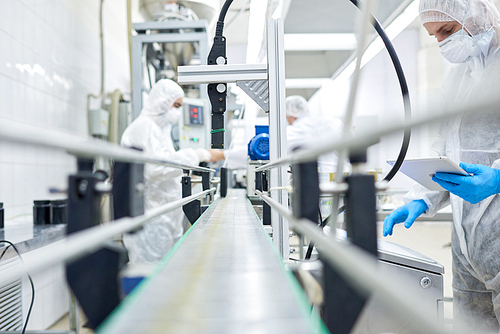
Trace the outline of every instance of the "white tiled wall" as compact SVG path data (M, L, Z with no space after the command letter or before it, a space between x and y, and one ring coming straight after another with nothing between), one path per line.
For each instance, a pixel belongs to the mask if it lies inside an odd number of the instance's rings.
M99 94L100 84L99 0L0 0L0 122L5 119L84 137L87 136L87 94ZM4 202L6 225L19 221L31 221L33 200L40 199L52 199L62 196L48 194L48 188L53 186L65 188L68 174L76 170L74 158L60 151L27 145L0 142L0 202ZM126 25L126 0L105 0L104 5L105 66L105 87L107 93L119 89L123 92L130 92L128 52ZM43 329L49 326L68 310L68 298L62 267L49 269L33 277L36 288L35 305L28 328ZM25 281L23 298L26 313L31 294L29 283Z
M87 128L86 99L88 93L98 94L100 89L99 0L76 1L72 0L0 0L0 120L7 119L86 137ZM48 193L49 186L65 186L67 175L75 170L75 159L64 153L43 148L0 142L0 202L4 202L6 222L31 219L32 201L36 199L53 199L58 197ZM117 89L126 92L130 90L126 25L126 2L119 0L106 0L104 4L105 72L105 85L107 93Z

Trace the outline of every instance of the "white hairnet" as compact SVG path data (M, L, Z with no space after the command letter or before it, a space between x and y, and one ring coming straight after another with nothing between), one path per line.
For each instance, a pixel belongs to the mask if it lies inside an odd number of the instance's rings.
M455 21L459 23L473 36L484 33L491 29L493 26L497 26L497 22L500 16L494 4L489 0L421 0L419 8L421 23L424 24L428 22L442 22Z
M299 118L309 113L309 109L307 103L307 102L304 97L296 95L292 96L287 97L286 102L286 115L289 116Z
M148 98L145 102L144 108L147 112L148 115L161 115L165 113L170 109L171 109L175 101L180 98L184 97L184 93L181 87L175 82L171 80L167 79L161 79L156 83L150 91Z

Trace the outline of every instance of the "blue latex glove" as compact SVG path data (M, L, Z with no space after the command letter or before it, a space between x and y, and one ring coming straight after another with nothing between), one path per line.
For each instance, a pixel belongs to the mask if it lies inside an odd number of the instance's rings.
M413 224L416 218L422 214L428 207L424 200L415 200L398 208L385 218L383 228L383 236L385 237L392 234L394 225L404 222L406 228L410 228Z
M460 197L466 201L475 204L490 196L500 192L500 170L483 165L475 164L469 164L461 162L459 166L472 176L463 176L455 174L445 173L436 173L432 180L434 181L451 193Z

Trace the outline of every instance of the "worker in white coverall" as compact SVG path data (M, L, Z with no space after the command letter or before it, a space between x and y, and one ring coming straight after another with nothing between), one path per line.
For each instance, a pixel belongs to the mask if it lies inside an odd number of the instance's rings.
M310 112L307 102L302 96L289 96L286 100L286 118L289 125L286 127L287 143L288 152L290 153L295 149L304 146L314 147L316 143L321 142L322 138L327 138L331 140L332 136L337 136L340 140L343 127L343 123L340 119L333 117L326 119L317 117ZM238 147L233 149L214 152L216 160L228 159L228 169L246 168L247 160L247 148ZM331 173L336 171L337 159L337 154L334 152L320 156L318 161L319 171L325 173ZM345 170L349 167L346 163Z
M404 222L407 229L420 214L434 215L439 209L451 203L453 215L452 237L454 317L455 323L465 323L477 333L498 333L500 316L500 197L496 195L500 189L500 105L496 111L472 110L453 119L442 122L438 138L433 147L439 155L445 155L459 164L471 176L459 176L446 173L436 173L433 180L449 191L430 191L417 184L405 197L406 205L397 209L384 220L383 236L392 235L395 224ZM499 91L500 83L500 16L494 4L488 0L420 0L420 19L425 29L436 38L442 55L453 65L443 83L445 103L452 108L472 101L483 102Z
M139 116L128 126L123 135L121 142L123 146L139 148L145 152L173 162L196 166L202 161L211 161L211 152L204 149L184 149L175 151L171 138L171 129L173 124L177 124L181 111L184 93L181 87L172 80L162 79L155 84L151 91ZM148 223L138 233L124 235L124 243L129 253L130 263L156 263L162 259L183 234L182 222L184 215L180 208L155 218ZM181 183L182 169L168 167L161 165L148 163L145 167L145 208L146 212L168 203L182 198Z

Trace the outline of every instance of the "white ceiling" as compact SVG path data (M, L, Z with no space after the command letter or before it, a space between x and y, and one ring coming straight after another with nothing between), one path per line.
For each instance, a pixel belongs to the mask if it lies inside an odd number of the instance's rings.
M352 34L357 20L358 9L348 0L291 0L290 6L287 15L284 20L284 26L285 34L327 34L323 48L320 43L322 36L315 35L313 39L304 40L305 51L300 51L300 38L294 38L293 49L285 52L286 79L306 78L311 79L330 78L340 66L351 56L352 52L348 47L338 47L342 50L336 50L331 39L336 34ZM246 0L234 0L226 17L226 25L223 33L227 38L229 56L232 48L244 48L247 43L250 1ZM402 11L412 0L379 0L375 16L379 22L387 24L394 19L393 15ZM308 99L318 88L287 88L287 95L301 94ZM237 63L244 63L245 59L238 59ZM346 39L353 36L346 35ZM308 85L306 80L303 85ZM221 6L225 1L221 0ZM239 54L245 54L240 50ZM232 63L236 61L227 60ZM234 17L234 21L229 23Z

